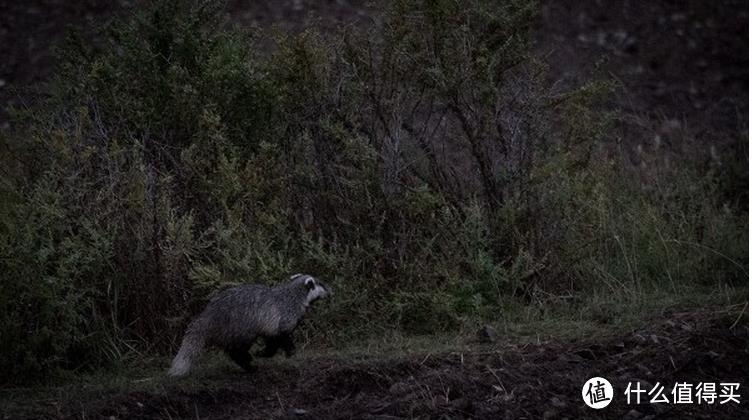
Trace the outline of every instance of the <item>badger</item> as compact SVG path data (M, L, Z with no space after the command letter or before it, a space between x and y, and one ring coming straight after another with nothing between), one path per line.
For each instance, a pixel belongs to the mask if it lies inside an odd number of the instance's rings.
M222 291L212 298L205 308L188 326L178 353L173 360L168 373L171 376L185 376L204 349L210 346L221 348L232 360L247 372L252 372L250 348L257 339L262 338L265 342L265 347L255 354L260 357L273 357L281 347L287 357L292 356L295 350L292 334L313 301L332 295L331 289L321 281L307 274L295 274L285 283L272 287L255 284L242 285Z

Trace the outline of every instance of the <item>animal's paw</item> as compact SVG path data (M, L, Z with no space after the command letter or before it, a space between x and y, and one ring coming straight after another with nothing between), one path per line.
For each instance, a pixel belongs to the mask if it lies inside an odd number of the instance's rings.
M258 369L256 366L252 365L249 364L249 365L242 366L243 370L246 374L251 374L256 373Z
M273 357L276 353L276 351L272 351L268 349L262 349L253 354L257 357L264 358L269 358Z

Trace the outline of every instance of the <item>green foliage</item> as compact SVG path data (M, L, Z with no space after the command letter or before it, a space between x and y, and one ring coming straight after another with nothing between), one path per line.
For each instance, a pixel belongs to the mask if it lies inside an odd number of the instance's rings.
M629 167L602 165L606 154L601 148L612 119L600 109L610 85L592 82L570 92L555 92L547 81L546 67L530 54L530 33L536 6L527 0L506 3L402 0L391 3L382 26L369 31L344 31L341 37L325 37L314 30L275 39L274 53L260 54L258 37L222 29L213 2L163 1L105 29L103 45L86 45L72 36L61 54L58 76L33 110L19 113L19 132L3 144L21 164L4 178L0 241L0 371L42 374L59 367L94 366L122 359L134 351L167 352L173 349L188 319L220 288L247 282L275 283L294 272L312 272L332 285L337 297L317 309L317 320L300 331L309 342L327 343L370 337L389 331L429 333L483 320L498 320L517 307L555 307L557 294L587 294L604 288L636 290L648 284L741 283L747 275L740 263L746 256L746 214L722 201L735 187L720 174L662 173L649 184L638 182Z

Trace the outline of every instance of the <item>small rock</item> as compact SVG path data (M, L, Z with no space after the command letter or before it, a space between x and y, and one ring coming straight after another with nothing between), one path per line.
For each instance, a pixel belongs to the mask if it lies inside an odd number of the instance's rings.
M613 34L616 39L619 43L623 43L627 40L629 36L627 32L623 29L619 29L615 31L614 30Z
M483 343L493 343L496 339L496 332L490 325L486 325L478 331L477 334L479 341Z
M569 363L582 363L584 360L584 358L576 354L566 353L562 353L564 354L560 354L557 358L558 361Z
M473 406L472 402L468 399L464 397L461 397L451 401L451 405L454 409L462 411L466 411L468 412L472 411L472 406Z
M636 419L641 417L642 415L642 413L635 409L632 409L626 414L624 418L627 419Z
M687 16L685 14L681 13L673 13L671 16L671 20L675 22L683 21L686 20Z
M396 382L389 388L389 392L393 395L404 395L410 392L411 391L411 387L410 385L403 382Z
M680 121L676 119L669 119L664 121L661 125L659 129L661 133L665 134L669 134L677 131L681 129L682 125ZM675 326L675 323L671 323L670 326Z
M648 377L653 376L653 374L651 370L645 365L641 363L636 363L635 366L636 367Z
M597 359L595 354L592 350L586 349L582 349L575 352L573 353L576 355L586 360L593 360Z
M298 408L296 409L294 409L293 412L296 415L301 416L307 414L307 410Z
M556 411L552 410L546 410L543 414L543 419L546 420L550 420L558 417L558 413Z
M602 47L606 45L606 39L607 35L605 32L601 31L596 35L596 44Z
M566 407L566 403L557 397L552 397L551 400L552 405L557 408L562 408Z

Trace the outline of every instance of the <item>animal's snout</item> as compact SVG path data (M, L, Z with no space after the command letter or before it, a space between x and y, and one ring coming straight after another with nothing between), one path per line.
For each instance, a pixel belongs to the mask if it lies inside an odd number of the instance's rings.
M324 292L322 295L322 297L331 297L333 296L333 292L331 288L327 285L321 282L318 283L323 287Z
M329 297L334 296L334 294L332 288L327 285L325 285L325 289Z

